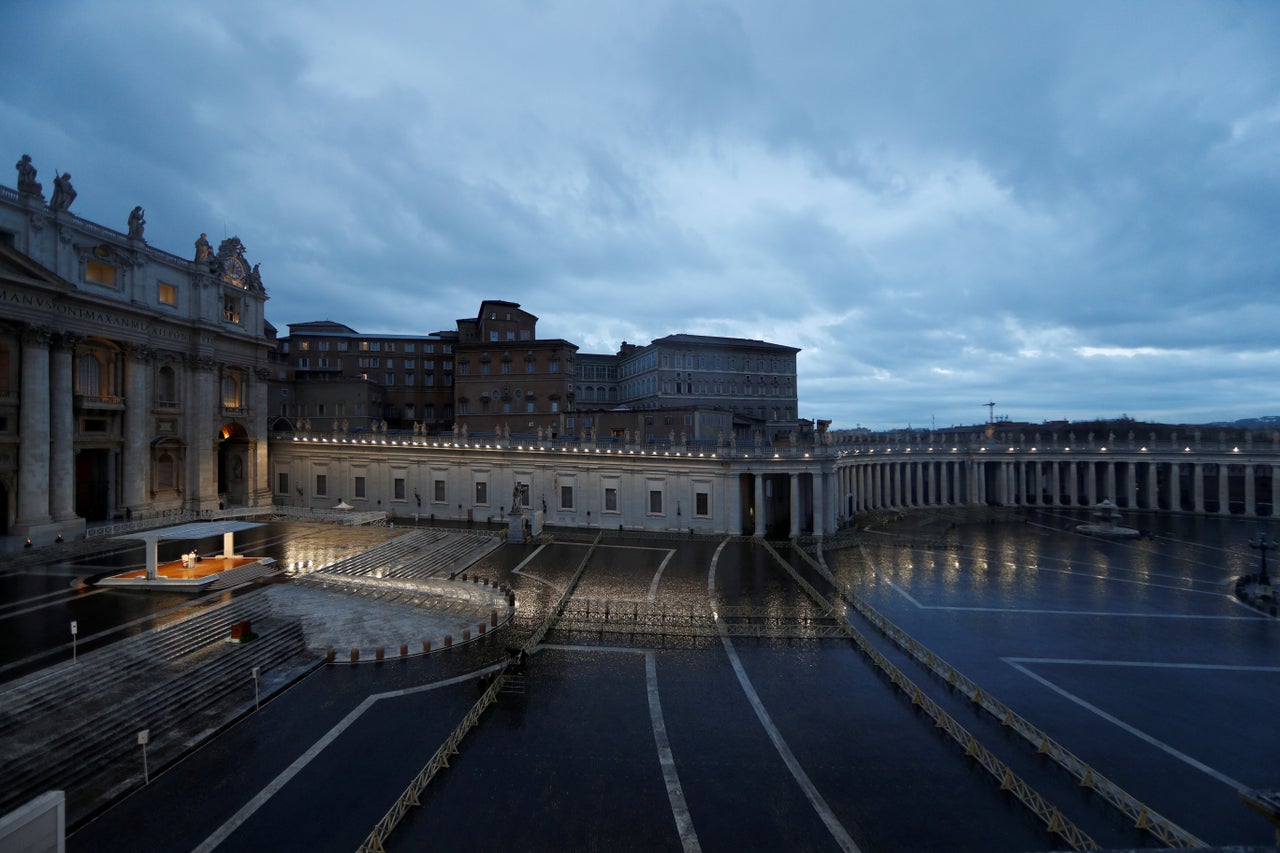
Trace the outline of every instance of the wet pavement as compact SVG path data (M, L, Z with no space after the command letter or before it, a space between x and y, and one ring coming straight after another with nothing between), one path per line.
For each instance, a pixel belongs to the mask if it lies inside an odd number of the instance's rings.
M805 638L770 640L708 636L635 637L563 624L529 660L526 702L492 708L389 840L390 849L652 850L672 849L1050 850L1066 847L844 640ZM1157 811L1214 845L1274 843L1273 830L1235 797L1237 786L1280 787L1280 623L1235 603L1230 583L1254 564L1246 543L1258 526L1230 519L1128 518L1152 537L1126 542L1081 538L1069 515L1035 514L1007 522L967 524L912 540L911 519L824 555L837 579L968 676ZM473 570L517 589L517 619L497 633L451 654L316 671L70 836L68 850L351 850L357 846L479 696L475 677L530 633L587 555L587 543L560 541L548 546L503 546ZM747 541L614 536L595 551L574 597L709 605L709 582L717 601L781 608L807 607L809 599L763 549ZM69 593L70 579L101 569L99 561L3 577L5 591L24 589L24 603L5 595L0 627L26 649L1 660L0 678L63 652L67 618L104 619L140 631L175 605L165 597ZM1126 825L1110 807L879 638L900 667L1105 848L1154 848L1154 840ZM348 528L331 534L303 525L270 525L259 533L264 551L289 566L361 547Z

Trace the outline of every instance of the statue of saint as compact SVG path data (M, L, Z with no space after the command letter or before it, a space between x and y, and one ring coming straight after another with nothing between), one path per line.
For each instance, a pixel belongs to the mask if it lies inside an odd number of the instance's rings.
M201 233L195 244L196 253L195 258L196 262L207 261L212 257L212 249L207 237L207 233Z
M30 155L24 153L16 165L18 176L17 188L20 194L42 195L42 185L36 181L37 170L32 163Z
M143 240L143 233L145 225L144 210L140 205L134 208L129 215L128 220L128 236L130 239Z
M68 210L77 195L71 183L71 176L69 172L61 175L56 175L54 179L54 188L49 207L56 212Z

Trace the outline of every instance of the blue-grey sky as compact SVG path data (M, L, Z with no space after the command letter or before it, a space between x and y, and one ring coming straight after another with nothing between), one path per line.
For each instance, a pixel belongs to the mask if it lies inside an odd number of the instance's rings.
M799 347L800 415L877 428L981 423L994 412L1014 420L1109 417L1198 422L1280 413L1276 377L1280 356L1280 4L1269 2L676 2L513 0L491 3L114 0L110 2L16 2L6 10L0 48L0 134L9 162L29 152L47 189L56 169L73 173L76 213L122 230L135 203L146 208L149 243L186 256L199 233L239 236L262 271L274 325L332 318L364 332L422 333L451 328L487 297L516 301L540 317L539 332L596 353L678 332L760 338Z

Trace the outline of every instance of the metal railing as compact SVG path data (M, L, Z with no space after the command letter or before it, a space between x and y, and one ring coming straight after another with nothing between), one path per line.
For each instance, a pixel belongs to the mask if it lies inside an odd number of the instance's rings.
M432 779L442 770L449 767L449 757L459 754L458 748L465 735L478 724L484 711L495 703L507 677L505 664L497 672L493 681L478 700L388 811L375 825L371 832L357 849L357 853L385 853L384 843L412 807L421 804L420 796ZM522 648L527 653L536 647L559 619L598 545L602 535L597 535L557 603L548 613L547 617Z
M829 582L857 612L885 636L1005 726L1019 734L1040 753L1049 757L1074 777L1080 785L1094 791L1128 818L1136 828L1146 830L1167 847L1191 848L1206 847L1207 843L1156 812L1118 786L996 698L881 614L850 589L841 587L824 564L800 548L795 551ZM859 545L864 560L871 563L864 546Z
M128 520L97 523L87 526L84 539L108 538L123 535L133 532L184 523L235 518L259 517L273 515L275 508L268 506L258 507L235 507L197 511L188 510L160 513L144 517L136 516Z
M1014 772L926 694L847 620L845 616L810 584L766 541L762 541L763 546L816 603L833 619L838 621L847 635L868 658L890 678L891 682L901 690L942 729L965 749L965 754L974 759L999 781L1002 790L1010 791L1043 822L1050 831L1062 838L1075 850L1099 850L1096 842Z

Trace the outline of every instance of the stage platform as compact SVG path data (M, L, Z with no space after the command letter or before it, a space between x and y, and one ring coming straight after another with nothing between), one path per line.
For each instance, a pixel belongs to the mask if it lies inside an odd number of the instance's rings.
M212 556L204 558L192 566L185 566L181 560L158 564L155 579L148 578L146 569L132 570L98 580L95 585L125 587L137 589L157 589L195 591L203 591L217 582L227 580L231 577L242 577L246 580L273 572L275 559L267 557L232 557Z

